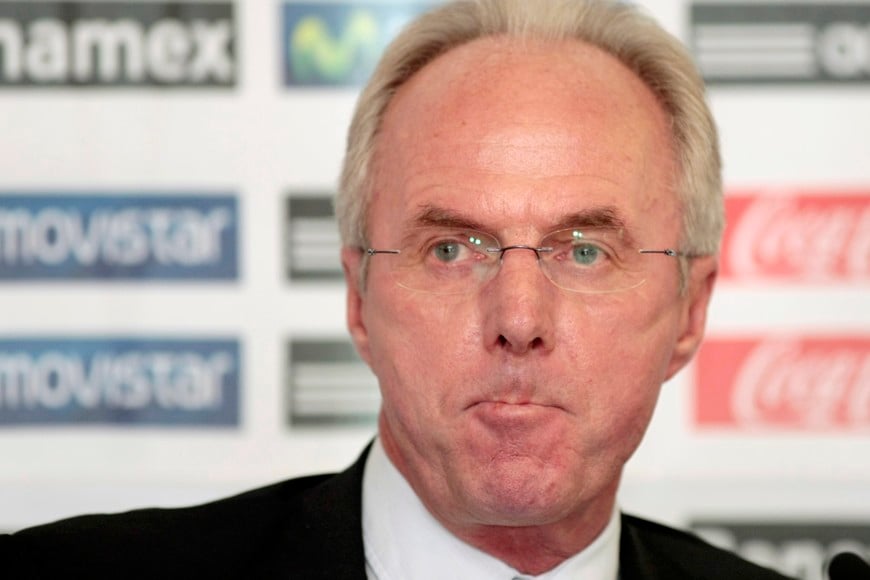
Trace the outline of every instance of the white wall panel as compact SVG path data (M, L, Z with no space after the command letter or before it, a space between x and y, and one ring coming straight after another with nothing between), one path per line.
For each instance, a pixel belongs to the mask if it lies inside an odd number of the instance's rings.
M302 341L346 341L343 285L332 280L288 274L288 248L290 199L329 195L334 190L357 88L286 86L284 79L282 12L290 1L234 2L235 86L195 88L107 87L25 88L0 85L0 201L7 195L230 195L238 199L238 278L224 281L127 279L37 280L0 278L0 339L124 337L234 338L241 347L239 422L228 428L144 425L121 421L108 424L0 426L0 531L82 512L123 510L146 505L185 505L299 474L338 469L348 464L374 432L374 423L335 419L310 423L291 421L290 344ZM798 424L704 425L695 413L695 399L706 395L690 368L664 386L656 416L647 438L627 468L621 500L627 508L683 526L703 521L870 523L870 420L821 428ZM710 99L721 133L727 195L835 198L850 194L870 208L870 64L850 82L711 84ZM865 273L818 281L723 276L710 310L708 333L712 342L792 336L801 341L870 338L870 234L858 229L845 250L867 259ZM672 32L691 41L691 6L738 3L657 0L641 3ZM840 404L870 405L870 371L849 386ZM870 3L849 1L858 26L867 26ZM343 2L319 2L313 13L324 19ZM807 235L831 235L820 227ZM790 4L772 0L773 9Z

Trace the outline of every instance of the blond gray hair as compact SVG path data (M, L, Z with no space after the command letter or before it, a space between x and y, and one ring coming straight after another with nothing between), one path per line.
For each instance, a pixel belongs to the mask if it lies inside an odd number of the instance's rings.
M630 5L600 0L457 0L429 12L410 24L389 46L360 97L349 129L346 154L335 202L335 209L343 245L365 247L367 238L367 210L371 196L373 153L385 112L394 94L407 80L428 63L454 48L480 38L498 36L554 41L574 39L594 46L614 56L637 75L654 93L670 118L679 171L676 187L682 210L682 250L692 255L717 254L724 222L721 179L721 166L716 128L705 98L704 85L696 67L683 45L663 29L651 18Z

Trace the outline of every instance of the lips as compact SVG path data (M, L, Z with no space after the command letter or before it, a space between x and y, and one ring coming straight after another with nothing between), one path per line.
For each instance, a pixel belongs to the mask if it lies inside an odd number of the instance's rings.
M469 395L463 408L467 410L481 406L493 407L498 410L512 411L519 411L526 407L530 409L537 407L542 408L562 408L552 396L547 397L548 393L552 394L552 389L548 387L542 387L536 382L512 381L508 384L504 384L489 388L483 388L474 393Z
M516 403L494 400L496 401L480 401L470 406L469 410L478 421L492 428L498 428L531 427L549 422L559 413L563 412L562 408L556 406L539 404L531 402Z
M478 406L493 406L497 408L502 408L515 407L519 408L526 407L557 407L554 405L546 404L535 401L522 399L498 398L494 398L490 399L481 399L469 404L467 408L472 408Z
M536 417L557 411L568 411L561 405L559 383L547 379L544 370L527 367L517 368L507 364L495 369L492 375L479 383L465 394L462 409L494 420L521 419L532 420Z

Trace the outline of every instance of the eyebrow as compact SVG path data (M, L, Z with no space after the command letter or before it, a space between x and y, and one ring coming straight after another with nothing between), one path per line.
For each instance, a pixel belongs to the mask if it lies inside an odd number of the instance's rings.
M444 227L470 229L486 232L488 230L479 222L468 218L448 209L432 205L425 205L412 221L415 227Z
M594 206L575 213L567 215L555 224L554 229L557 230L575 228L592 228L616 231L623 231L627 230L625 221L621 218L619 210L613 206Z
M584 209L564 216L553 224L550 231L555 231L574 228L581 229L593 229L620 232L626 241L631 242L632 237L624 219L620 215L620 211L617 207L610 205L601 205ZM485 232L489 232L488 228L483 224L449 209L433 205L424 205L412 220L413 227L443 227L469 229Z

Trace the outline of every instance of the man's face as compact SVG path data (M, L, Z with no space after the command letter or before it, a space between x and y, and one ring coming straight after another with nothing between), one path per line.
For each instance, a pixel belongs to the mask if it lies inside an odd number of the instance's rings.
M507 251L496 276L462 294L444 296L402 288L390 274L390 255L371 256L364 291L358 292L360 252L345 248L343 255L349 285L349 325L358 350L379 378L383 399L379 431L388 454L433 514L449 527L482 524L510 526L542 525L592 511L609 514L623 464L635 450L650 419L661 383L685 364L699 341L716 264L711 258L694 262L686 295L680 295L678 261L662 255L643 255L645 283L621 292L589 294L570 292L553 285L540 271L534 251ZM667 116L646 86L613 58L582 43L538 44L489 38L457 48L429 64L399 90L385 116L374 159L374 193L368 216L368 234L373 248L396 248L424 215L446 215L495 235L503 245L538 245L543 236L579 216L610 211L642 248L678 248L681 216L674 190L676 167Z

